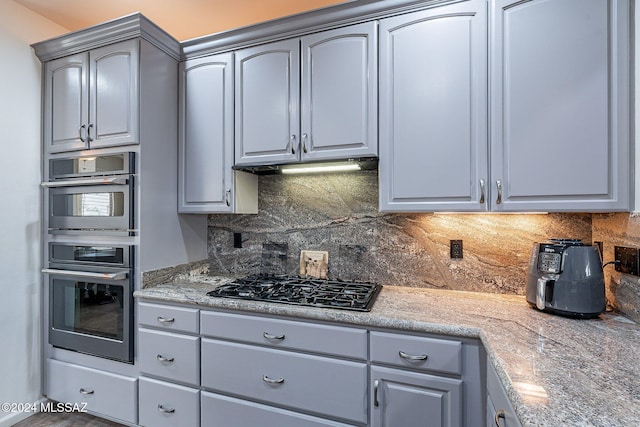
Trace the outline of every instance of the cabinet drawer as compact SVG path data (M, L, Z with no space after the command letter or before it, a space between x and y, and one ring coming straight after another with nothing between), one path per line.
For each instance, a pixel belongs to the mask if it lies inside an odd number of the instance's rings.
M290 349L321 353L366 360L367 350L367 330L337 326L324 325L261 317L201 311L201 333L206 336Z
M140 302L138 305L138 324L146 326L155 327L177 332L186 332L195 334L199 334L199 310L190 308L176 307Z
M198 337L188 336L140 328L139 331L138 360L141 372L150 375L199 386L200 347Z
M55 360L47 359L47 397L56 401L68 403L87 403L86 410L135 424L137 420L137 401L138 383L136 378L129 377L97 370Z
M461 374L462 368L462 343L458 341L413 336L379 332L370 332L370 353L371 361L375 363L382 363L423 370L435 371L456 374Z
M267 348L262 348L236 343L231 343L202 338L202 360L207 361L202 367L202 383L204 387L213 390L263 401L356 422L366 423L366 406L367 372L365 363L346 361Z
M348 427L352 425L315 417L261 404L207 392L202 392L201 400L202 404L201 425L206 426L247 427Z
M139 382L139 425L147 427L169 427L182 426L197 427L199 423L199 415L200 407L199 390L148 378L140 377Z

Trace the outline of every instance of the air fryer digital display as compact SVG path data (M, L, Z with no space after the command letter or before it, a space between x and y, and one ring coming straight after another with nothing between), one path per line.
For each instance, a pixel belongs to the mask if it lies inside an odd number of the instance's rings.
M539 253L538 258L538 270L542 272L555 274L560 273L561 269L562 252L562 248L554 245L541 244Z

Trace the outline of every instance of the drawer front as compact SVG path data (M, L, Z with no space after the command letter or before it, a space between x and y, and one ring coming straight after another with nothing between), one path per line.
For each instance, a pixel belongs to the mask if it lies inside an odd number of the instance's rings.
M214 312L201 311L201 333L206 336L271 346L276 347L328 354L366 360L367 350L367 331L360 329L260 317Z
M55 360L47 359L47 397L56 401L68 403L87 403L86 410L131 423L137 423L137 411L138 379L101 371Z
M351 425L312 416L235 398L207 392L201 392L202 410L201 416L202 426L251 427L350 427Z
M198 337L187 336L160 331L139 328L138 359L140 372L150 375L194 385L199 385L200 348Z
M195 334L199 334L199 309L176 307L140 302L138 305L138 321L139 325L160 328L168 331L181 332L186 332Z
M366 404L367 374L366 363L346 361L267 348L260 348L242 344L225 342L202 338L202 359L211 363L204 363L202 367L202 385L209 389L303 410L356 422L366 422Z
M414 369L434 371L456 374L460 375L462 371L462 343L458 341L413 336L398 334L378 332L370 332L370 356L372 362L389 364L402 367L409 367Z
M148 378L140 377L139 382L139 425L147 427L169 427L182 426L197 427L199 424L200 402L199 390Z

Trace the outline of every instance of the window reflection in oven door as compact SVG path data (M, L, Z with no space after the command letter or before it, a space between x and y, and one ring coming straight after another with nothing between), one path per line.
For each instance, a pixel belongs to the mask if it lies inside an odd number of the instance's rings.
M133 175L107 178L94 178L79 180L57 181L45 183L42 185L49 188L49 220L48 229L53 230L100 230L130 231L134 228L133 219L132 199Z
M132 329L132 279L129 269L83 266L81 271L72 266L51 264L50 268L42 270L49 275L49 341L52 346L131 363L133 360Z

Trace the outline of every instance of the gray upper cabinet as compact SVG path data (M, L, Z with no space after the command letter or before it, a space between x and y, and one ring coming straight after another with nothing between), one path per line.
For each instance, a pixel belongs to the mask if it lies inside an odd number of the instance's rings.
M473 0L380 20L380 158L379 169L380 191L380 211L483 211L487 209L487 85L486 0Z
M188 60L180 64L179 147L179 166L178 181L179 213L257 213L257 177L243 172L234 172L232 168L234 159L233 54L225 53L197 59Z
M46 150L51 153L132 144L138 143L139 57L139 40L133 39L47 62L45 68L44 95L45 99L44 134Z
M235 164L270 164L292 162L298 159L299 122L298 118L299 98L299 43L297 39L283 41L237 51L235 56L236 92L236 137Z
M493 209L501 211L605 211L630 210L629 90L630 50L630 17L628 0L496 0L493 5L492 54L491 130L492 144L491 165L492 189L499 180L503 191L493 194Z
M294 39L276 42L240 50L236 54L236 140L235 163L239 165L262 165L373 156L377 156L377 87L376 22L369 22Z
M377 34L375 21L341 29L314 34L302 38L302 79L301 126L302 160L323 160L337 158L377 156L377 63Z

